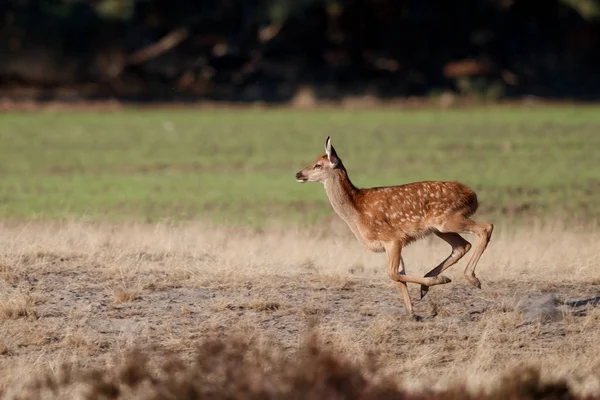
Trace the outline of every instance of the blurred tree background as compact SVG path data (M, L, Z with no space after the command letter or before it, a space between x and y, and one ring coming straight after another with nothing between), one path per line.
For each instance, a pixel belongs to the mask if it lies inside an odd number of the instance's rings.
M195 0L1 0L0 5L0 94L6 97L67 98L76 99L114 97L133 100L176 100L199 99L238 101L289 101L307 89L320 99L338 99L348 96L371 96L381 98L428 96L449 92L496 98L532 95L547 98L597 99L600 94L600 0Z

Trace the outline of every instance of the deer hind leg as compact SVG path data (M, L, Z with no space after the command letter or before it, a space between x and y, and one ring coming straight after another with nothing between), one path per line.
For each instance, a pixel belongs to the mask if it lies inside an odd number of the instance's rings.
M425 277L434 277L439 275L445 270L458 262L471 248L471 244L459 235L458 233L450 232L445 233L436 231L435 234L452 246L452 253L441 263L425 275ZM427 294L429 287L425 285L421 285L421 299Z
M465 269L464 273L466 278L469 283L478 288L481 288L481 284L475 273L475 269L480 258L489 243L493 230L493 225L490 223L474 221L466 217L462 217L459 219L451 220L444 224L439 231L444 233L451 232L467 232L475 234L478 238L478 242L475 247L474 252Z
M480 258L490 241L493 230L493 226L491 223L479 222L473 221L473 225L471 229L471 232L477 235L479 240L474 252L465 269L465 275L468 281L477 288L481 288L481 284L475 274L475 269Z

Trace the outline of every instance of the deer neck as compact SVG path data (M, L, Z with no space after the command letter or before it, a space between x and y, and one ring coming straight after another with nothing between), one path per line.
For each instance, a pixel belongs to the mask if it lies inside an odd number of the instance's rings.
M323 182L324 183L325 190L331 205L335 212L352 227L352 226L356 225L356 221L358 217L358 211L356 205L356 198L360 190L354 186L350 180L345 169L343 168L336 170L335 176Z

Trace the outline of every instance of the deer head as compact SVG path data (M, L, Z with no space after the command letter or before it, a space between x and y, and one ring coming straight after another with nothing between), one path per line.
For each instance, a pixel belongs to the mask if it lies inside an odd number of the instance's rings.
M341 161L331 143L330 137L327 137L325 144L325 154L321 155L310 165L296 174L296 180L301 183L308 182L320 182L322 183L334 176L336 170L344 169Z

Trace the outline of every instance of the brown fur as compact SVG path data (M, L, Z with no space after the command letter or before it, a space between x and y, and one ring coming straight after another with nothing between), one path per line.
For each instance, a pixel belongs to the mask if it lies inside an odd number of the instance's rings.
M323 183L331 205L336 212L348 225L359 241L373 252L386 252L388 256L388 276L399 284L407 310L412 316L412 307L408 293L406 282L421 284L421 297L425 296L429 287L450 282L448 278L439 274L455 263L470 250L471 245L457 233L464 232L473 233L478 236L479 242L472 257L465 270L465 276L472 285L480 288L480 283L475 274L475 267L490 239L493 228L492 224L473 221L468 217L476 212L478 205L477 197L474 191L460 182L430 181L418 182L397 186L360 189L355 187L350 180L346 170L327 137L326 143L326 153L318 157L314 163L296 174L296 179L300 182L314 181ZM433 233L453 246L449 257L423 277L406 276L401 255L402 248L414 241Z

